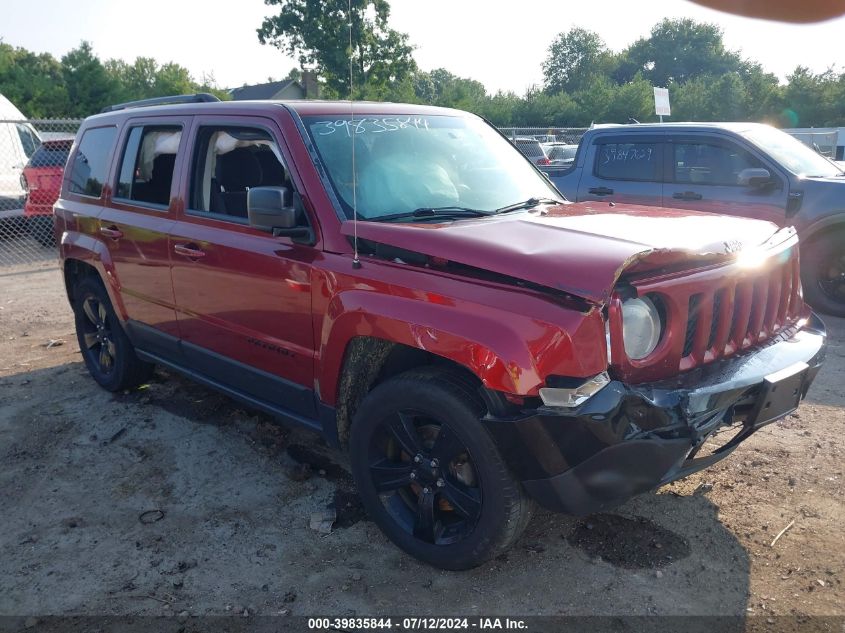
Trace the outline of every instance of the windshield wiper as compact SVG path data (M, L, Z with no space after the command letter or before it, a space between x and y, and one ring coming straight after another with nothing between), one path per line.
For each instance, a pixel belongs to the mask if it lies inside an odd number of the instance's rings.
M382 216L374 218L370 218L371 221L389 221L401 219L415 218L438 219L448 219L470 217L477 217L493 215L495 213L466 207L454 206L445 206L443 207L422 207L410 212L406 212Z
M563 201L550 198L541 198L533 197L526 200L502 207L493 212L497 214L504 213L513 211L532 208L537 206L542 203L561 204Z

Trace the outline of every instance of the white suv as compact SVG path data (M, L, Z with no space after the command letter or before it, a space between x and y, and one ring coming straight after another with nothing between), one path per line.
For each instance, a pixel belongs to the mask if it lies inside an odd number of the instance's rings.
M0 94L0 219L22 216L25 192L21 180L23 167L41 143L41 139L32 125L26 122L24 116L10 101Z

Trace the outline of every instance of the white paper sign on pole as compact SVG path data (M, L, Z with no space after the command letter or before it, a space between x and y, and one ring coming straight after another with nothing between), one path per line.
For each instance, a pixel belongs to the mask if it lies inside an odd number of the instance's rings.
M670 116L671 112L669 98L669 92L667 88L660 88L654 87L655 114L662 116Z

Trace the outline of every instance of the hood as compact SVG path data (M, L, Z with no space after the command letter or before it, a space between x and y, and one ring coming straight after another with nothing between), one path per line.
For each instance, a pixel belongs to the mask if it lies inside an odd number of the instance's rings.
M605 303L623 270L641 270L693 260L732 259L744 249L758 247L772 240L778 228L770 222L688 211L629 205L598 203L578 203L542 207L539 212L516 213L444 223L392 223L358 222L358 238L368 240L516 278L571 294L595 303ZM353 234L353 222L345 221L341 232L349 237ZM791 235L793 229L783 229Z

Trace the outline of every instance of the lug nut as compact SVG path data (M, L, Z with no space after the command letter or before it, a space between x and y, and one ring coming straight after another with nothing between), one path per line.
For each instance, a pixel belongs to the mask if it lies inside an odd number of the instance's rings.
M436 484L438 488L441 488L445 486L445 482L443 478L437 480Z
M419 454L414 457L414 462L416 463L420 463L422 460L421 454L420 456Z
M436 459L432 459L430 462L430 467L433 468L437 468L439 464L438 460Z
M429 494L431 492L430 488L426 487L423 490L424 494Z
M409 477L411 480L415 480L416 478L416 473L412 472L411 472L409 476Z

